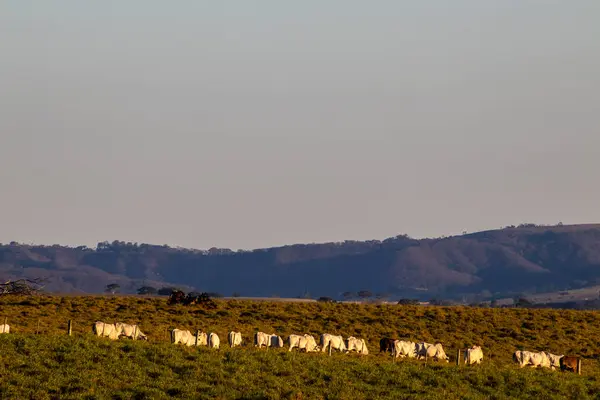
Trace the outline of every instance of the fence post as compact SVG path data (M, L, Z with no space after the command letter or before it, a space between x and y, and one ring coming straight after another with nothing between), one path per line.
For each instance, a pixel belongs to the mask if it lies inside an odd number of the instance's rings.
M458 367L460 364L461 350L460 347L457 351L457 355L456 364Z
M196 331L195 342L195 346L197 347L198 345L200 330L198 330Z
M68 336L71 336L72 334L72 320L68 320Z
M4 318L4 323L2 329L3 332L1 333L5 333L7 322L7 317Z
M36 331L36 335L39 334L39 326L40 322L39 317L37 321Z
M134 327L133 336L133 340L136 340L137 330L137 324L135 324Z
M577 371L576 371L578 375L581 375L582 360L580 356L577 361Z
M333 355L332 354L332 347L330 342L329 344L329 356Z

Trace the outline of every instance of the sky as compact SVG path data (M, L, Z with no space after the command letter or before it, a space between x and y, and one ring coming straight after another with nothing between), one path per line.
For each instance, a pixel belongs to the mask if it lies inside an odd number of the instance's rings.
M287 244L387 238L406 233L413 237L438 237L528 222L548 224L600 222L600 1L596 0L375 0L233 1L179 0L175 2L144 0L40 1L4 0L0 9L0 242L77 245L119 240L198 248L253 249Z

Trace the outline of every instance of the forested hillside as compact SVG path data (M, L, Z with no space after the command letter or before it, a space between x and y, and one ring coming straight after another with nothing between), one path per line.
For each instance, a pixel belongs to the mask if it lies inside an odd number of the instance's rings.
M571 289L600 283L600 225L546 226L521 226L444 238L416 240L404 235L380 241L348 241L337 243L295 245L249 251L236 251L214 248L205 251L116 241L99 243L97 248L55 246L34 246L15 243L0 245L0 278L5 280L23 277L48 277L47 291L101 293L107 284L116 283L124 293L133 293L141 286L170 286L220 293L224 295L297 297L302 296L326 296L341 298L343 293L363 291L386 296L427 298L478 295L482 297L513 295L520 293Z

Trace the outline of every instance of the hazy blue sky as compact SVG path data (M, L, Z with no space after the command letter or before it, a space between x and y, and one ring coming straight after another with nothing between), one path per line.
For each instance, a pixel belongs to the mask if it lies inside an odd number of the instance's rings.
M250 248L292 243L383 238L406 232L415 237L447 235L525 222L550 223L600 222L600 1L596 0L430 0L352 1L348 0L256 1L147 0L45 1L5 0L0 9L0 242L18 241L51 244L90 244L114 239L201 248L211 247Z

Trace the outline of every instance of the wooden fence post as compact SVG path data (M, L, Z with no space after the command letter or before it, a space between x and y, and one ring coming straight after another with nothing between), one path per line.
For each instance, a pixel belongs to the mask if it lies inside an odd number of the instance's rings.
M582 360L580 356L577 361L577 371L576 371L578 375L581 375Z
M68 336L71 336L72 334L72 320L68 320Z
M197 347L198 345L200 330L198 330L196 331L195 342L195 346Z
M332 347L330 342L329 344L329 356L333 355L332 354Z
M137 330L137 324L135 324L134 327L133 336L133 340L136 340Z
M460 364L461 350L460 347L457 351L457 355L456 364L458 367Z
M5 333L7 322L7 317L4 318L4 323L2 329L3 332L1 333Z

